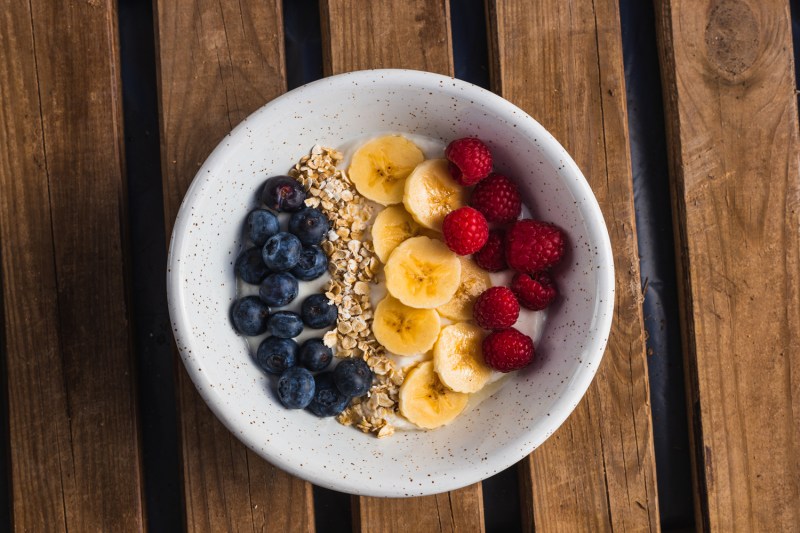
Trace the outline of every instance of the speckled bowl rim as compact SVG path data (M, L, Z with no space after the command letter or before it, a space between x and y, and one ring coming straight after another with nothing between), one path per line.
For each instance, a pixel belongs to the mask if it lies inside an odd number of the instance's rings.
M174 225L169 249L167 283L169 313L184 366L207 405L223 424L249 448L280 469L320 486L353 494L386 497L418 496L455 490L482 480L515 464L538 447L563 424L583 397L595 375L605 351L613 316L615 283L613 258L610 240L602 212L589 184L572 158L556 139L538 122L519 108L496 94L464 81L434 73L403 69L375 69L358 71L332 76L301 86L273 100L253 113L223 138L198 171L184 197ZM562 183L576 199L577 208L586 223L587 236L597 245L597 290L594 317L590 330L586 332L587 342L582 365L570 379L569 386L551 406L547 419L538 428L531 428L489 456L480 469L471 465L457 480L434 474L430 485L421 491L414 487L411 495L401 481L396 487L371 487L365 482L339 478L330 472L304 468L297 462L277 454L240 427L227 411L223 397L214 387L212 377L190 364L188 354L199 351L199 340L193 334L187 313L181 310L187 305L187 291L180 277L180 260L184 252L184 236L189 229L191 205L217 163L231 146L247 140L249 122L263 119L273 108L291 101L307 100L310 95L334 85L367 83L377 79L393 79L434 91L457 89L468 97L518 125L528 138L538 138L538 144L544 152L562 162L565 171L572 179L562 179Z

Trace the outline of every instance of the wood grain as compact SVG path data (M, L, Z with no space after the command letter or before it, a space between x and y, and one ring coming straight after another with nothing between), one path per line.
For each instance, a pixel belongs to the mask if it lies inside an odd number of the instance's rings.
M449 20L449 0L389 0L378 2L366 2L354 0L321 0L321 21L324 70L326 75L371 68L403 68L423 70L453 75L452 45Z
M165 214L169 234L183 196L200 165L223 136L246 116L286 90L281 4L280 0L227 2L196 0L178 2L158 0L156 20ZM186 521L188 531L314 531L312 486L277 469L246 448L216 419L197 393L182 364L178 363L178 396Z
M699 517L698 526L711 531L795 531L800 523L800 315L799 280L800 177L797 103L794 79L790 12L786 1L705 0L700 2L656 1L659 49L665 98L682 314Z
M123 168L120 88L115 5L113 1L69 2L34 1L8 3L0 16L0 234L7 360L13 524L18 531L137 531L143 529L143 518L132 351L130 342L123 259L126 237L126 197Z
M606 355L591 388L565 424L521 465L522 501L526 529L541 531L657 531L659 527L640 286L628 138L625 91L618 6L616 0L546 0L532 3L521 0L488 0L491 63L493 88L536 118L566 147L586 176L602 208L612 241L616 271L615 315Z
M452 47L449 20L449 2L445 0L395 0L380 2L360 2L353 0L323 0L321 4L324 68L327 75L369 68L405 68L431 71L453 75ZM354 498L355 527L362 533L404 531L484 531L481 483L456 491L435 496L404 499Z

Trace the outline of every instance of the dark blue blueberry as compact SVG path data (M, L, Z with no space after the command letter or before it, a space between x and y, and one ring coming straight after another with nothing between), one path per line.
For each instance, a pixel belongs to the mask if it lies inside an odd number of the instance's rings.
M291 271L294 276L300 280L305 281L310 281L315 279L322 275L327 270L328 264L328 258L320 247L312 245L313 246L305 246L300 254L300 258L297 264Z
M290 274L285 272L271 273L264 279L259 289L259 295L262 301L271 306L276 307L281 307L287 305L297 297L299 286L298 281Z
M262 334L266 331L269 307L256 296L248 296L236 301L233 305L231 314L234 327L241 333L248 336L254 336Z
M301 306L301 316L306 325L313 329L319 329L331 327L335 324L338 314L337 306L329 304L328 299L324 294L313 294L305 299Z
M321 243L330 228L329 221L326 215L316 208L306 207L292 214L289 223L289 231L298 237L303 244L309 245L313 245Z
M309 405L314 397L315 389L315 382L314 377L307 369L300 367L292 367L283 372L278 380L277 389L278 396L282 404L289 409L302 409Z
M333 353L330 347L325 346L321 338L312 338L305 341L300 347L298 357L298 363L311 371L321 371L328 367L333 357Z
M269 270L263 262L262 255L260 248L255 247L244 251L240 254L235 263L235 272L241 279L247 283L254 284L260 284L269 272Z
M255 209L248 214L246 219L247 237L257 246L263 246L267 239L280 231L279 222L277 216L273 213L267 210L261 209Z
M294 179L288 176L283 175L269 178L265 183L262 192L262 202L270 209L280 212L293 212L297 211L303 207L306 197L306 193L302 186Z
M297 313L289 311L277 311L270 316L267 321L267 328L271 336L283 338L292 338L297 336L303 331L303 323L301 317Z
M333 372L334 381L337 387L342 394L352 397L357 397L365 395L369 390L372 384L373 378L373 373L365 361L359 358L350 358L342 361L336 366Z
M323 372L315 376L315 390L314 397L308 406L308 410L320 417L324 417L335 416L341 413L348 405L350 398L339 391L334 382L332 372Z
M267 267L272 271L277 272L290 270L298 263L302 249L302 245L299 239L290 233L280 232L268 239L262 249L262 258Z
M256 356L257 362L261 368L267 372L275 374L281 374L287 369L295 366L298 347L297 343L291 339L285 339L272 336L265 338L257 349Z

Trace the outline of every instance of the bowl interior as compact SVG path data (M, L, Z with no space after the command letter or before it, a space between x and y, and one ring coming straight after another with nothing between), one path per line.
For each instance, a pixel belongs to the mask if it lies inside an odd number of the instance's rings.
M358 72L324 79L286 94L250 116L222 141L200 170L186 196L177 219L170 248L168 285L170 309L176 340L188 372L213 411L239 439L275 465L319 485L345 492L383 496L413 496L445 491L476 482L513 464L549 437L580 401L601 359L610 325L613 302L613 268L607 232L597 203L580 171L561 146L533 119L503 99L467 83L429 73L389 70ZM272 392L268 379L251 360L246 341L231 328L227 314L237 292L232 266L241 246L241 229L246 213L256 205L259 188L267 176L284 173L316 143L335 147L352 138L380 132L407 132L448 141L462 136L479 136L491 147L498 170L514 177L534 217L554 222L568 233L569 250L556 275L562 296L549 313L543 336L536 348L536 363L515 376L498 392L448 426L429 432L405 432L380 440L328 419L321 420L306 412L284 410Z

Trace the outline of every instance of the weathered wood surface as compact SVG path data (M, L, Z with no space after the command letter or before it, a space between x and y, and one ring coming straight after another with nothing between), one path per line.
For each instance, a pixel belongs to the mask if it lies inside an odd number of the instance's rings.
M121 104L115 6L112 1L69 3L38 1L7 3L0 18L0 232L9 414L13 527L20 531L138 531L144 527L132 353L130 340L123 257L126 246L126 200L121 128Z
M703 1L661 0L656 2L659 46L667 123L685 351L695 467L698 526L711 531L796 531L800 520L800 303L799 294L800 190L798 118L793 65L791 25L788 1L729 0Z
M157 0L156 29L161 119L162 164L164 187L165 214L168 236L184 194L199 167L221 138L249 114L286 90L282 12L280 0L263 1L215 2L196 0L177 2ZM314 527L311 485L270 465L239 442L214 416L200 397L182 365L178 363L178 398L186 523L188 531L312 531Z
M602 208L611 238L616 268L616 297L614 322L604 360L586 396L563 426L523 463L520 471L525 528L538 531L655 531L659 529L650 410L628 138L625 89L618 5L616 1L545 0L531 3L520 0L488 0L491 63L493 89L535 117L566 147L586 176Z
M359 2L351 0L322 0L322 21L324 70L327 75L369 68L406 68L430 71L453 75L453 64L449 17L449 2L445 0L428 1L418 0L410 1L394 0L383 2ZM481 483L460 490L435 496L406 499L353 498L355 528L364 533L401 531L483 531L484 527Z

